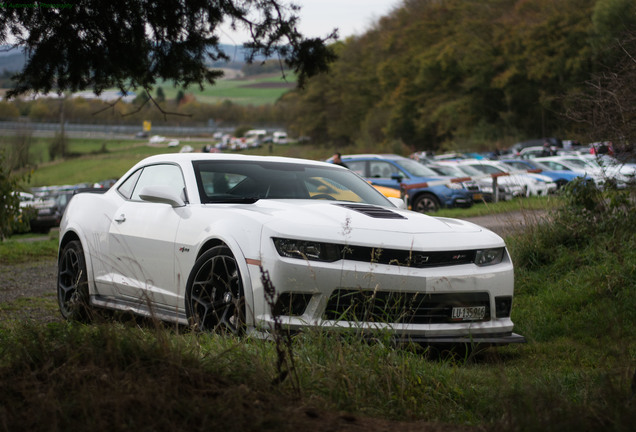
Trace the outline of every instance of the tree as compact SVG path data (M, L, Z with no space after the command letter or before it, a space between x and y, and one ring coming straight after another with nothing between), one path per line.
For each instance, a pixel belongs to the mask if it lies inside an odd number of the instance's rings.
M175 100L176 104L179 105L180 105L183 100L185 96L185 95L184 91L181 89L179 89L176 95Z
M165 94L162 87L158 87L156 91L156 98L157 102L164 102L165 100Z
M497 141L504 145L519 139L553 136L576 139L587 126L598 128L589 118L587 123L569 121L561 115L579 102L564 98L564 94L578 94L589 80L602 69L614 73L625 70L624 77L636 56L627 46L626 30L636 27L636 3L632 0L406 0L401 6L382 18L363 36L348 39L337 46L338 60L333 63L329 74L311 78L304 89L283 102L303 108L290 111L289 130L307 130L328 142L353 142L374 140L376 144L400 141L418 150L483 149ZM627 111L633 107L633 76L606 94L608 103L613 92L624 100L621 111L607 117L624 130L632 118ZM616 141L616 127L611 127L604 140ZM623 40L622 49L607 50L618 40Z
M621 159L628 160L636 158L636 73L636 23L625 18L636 14L636 4L627 0L606 0L598 2L593 21L596 28L610 29L612 33L599 31L598 34L606 37L597 41L597 45L601 51L600 56L604 61L603 66L586 81L586 86L577 92L570 93L566 98L568 109L565 115L577 124L584 125L587 139L591 141L611 141L615 152Z
M19 198L16 192L18 183L18 179L11 175L11 171L5 160L4 149L0 149L0 241L2 241L7 237L14 232L14 230L18 223L20 214Z
M33 3L33 7L6 3L0 15L0 45L10 44L26 50L27 60L23 69L14 76L15 86L6 94L10 98L30 91L43 92L77 91L91 88L97 94L114 86L123 92L140 87L149 92L159 79L172 80L177 87L212 84L222 75L221 71L207 68L209 63L230 59L223 51L216 33L223 21L229 21L232 27L246 29L251 36L251 41L243 45L248 49L246 61L251 62L259 55L269 57L275 54L296 72L301 87L307 78L327 69L334 56L325 42L338 36L335 30L324 38L305 38L297 29L299 6L285 4L282 0L227 0L214 2L199 0L131 0L123 2L106 2L99 0L86 0L81 2L61 4Z

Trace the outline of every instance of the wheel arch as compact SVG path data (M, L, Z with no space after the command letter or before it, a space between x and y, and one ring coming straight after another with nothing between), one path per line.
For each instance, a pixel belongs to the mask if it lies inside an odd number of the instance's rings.
M226 242L219 238L212 238L205 241L201 246L197 252L195 259L195 261L199 259L202 254L216 246L225 246L229 248L234 253L233 248Z
M84 237L79 233L69 228L60 239L58 249L57 258L58 264L60 259L61 253L66 245L73 241L79 241L82 247L84 254L84 260L86 265L87 279L89 291L89 295L95 294L96 290L94 280L92 257L86 244Z
M80 241L81 244L82 242L82 247L84 248L83 242L81 240L79 236L76 232L72 231L67 231L64 235L60 240L59 244L58 253L57 255L59 260L61 252L68 243L75 240Z
M243 292L245 297L246 313L246 322L248 326L253 326L255 321L253 312L254 308L254 286L248 266L246 257L239 243L230 239L226 239L215 237L204 241L198 250L195 258L195 262L206 252L211 249L218 246L225 246L230 250L236 261L239 269L243 286ZM186 284L185 289L189 289Z

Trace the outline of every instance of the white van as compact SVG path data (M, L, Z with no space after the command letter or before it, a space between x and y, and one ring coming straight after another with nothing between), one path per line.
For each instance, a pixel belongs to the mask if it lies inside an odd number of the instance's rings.
M283 131L277 131L273 133L273 143L278 144L287 144L288 142L287 133Z

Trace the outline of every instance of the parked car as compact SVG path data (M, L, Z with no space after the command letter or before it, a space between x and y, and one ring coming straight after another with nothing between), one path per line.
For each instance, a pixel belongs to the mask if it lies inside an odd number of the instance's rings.
M58 226L61 219L61 215L57 206L56 195L50 195L50 196L35 198L29 205L36 210L35 217L29 221L31 231L36 232L47 232L52 228Z
M36 198L28 204L37 210L37 216L30 220L30 225L31 231L38 232L47 232L52 228L60 227L61 220L70 200L75 194L86 191L93 191L102 192L106 190L99 187L77 187L69 189L59 189L43 197Z
M498 161L478 160L466 160L457 162L459 166L469 166L477 170L486 175L501 175L498 179L497 183L522 186L525 196L544 196L556 190L556 185L549 177L538 174L528 173L524 174L514 173L510 173L511 168L504 164ZM508 175L503 175L504 173L508 173Z
M546 166L535 160L519 159L502 159L501 162L507 165L512 169L519 171L537 170L542 172L540 173L551 178L557 186L557 190L562 187L579 176L578 174L568 170L553 170Z
M281 145L288 144L288 137L286 132L282 131L275 131L272 136L272 142L275 144L279 144Z
M432 213L442 208L469 207L473 205L473 193L478 192L478 187L472 183L454 183L450 177L442 176L426 167L415 160L392 154L376 155L368 154L342 156L342 160L349 168L375 185L399 189L404 187L412 210L425 213ZM417 186L426 183L431 183L431 185Z
M456 164L446 163L434 163L432 162L425 165L440 175L456 178L468 177L479 187L479 192L473 194L473 200L478 201L493 202L494 198L493 183L491 178L485 178L482 173L470 167L466 166L461 167ZM507 201L513 198L516 191L512 189L509 185L505 185L497 184L498 194L497 199L501 201ZM519 192L522 190L519 187Z
M563 142L560 138L552 137L547 137L549 138L532 139L525 141L516 143L510 147L510 151L514 156L518 156L521 150L530 147L542 147L546 143L548 143L550 147L554 147L558 149L563 148Z
M606 154L600 154L588 154L580 156L582 159L590 161L599 166L608 177L613 178L619 182L633 185L636 184L636 163L632 161L626 160L625 161L621 160L616 157Z
M465 221L429 216L399 208L352 171L334 164L290 158L193 153L151 156L134 165L111 189L102 194L80 193L71 200L62 220L59 245L57 293L61 314L68 319L89 319L93 308L121 310L191 326L197 330L222 331L266 337L275 325L292 332L310 327L341 331L350 329L366 334L389 332L397 340L431 343L507 344L525 341L514 332L510 316L514 289L513 265L503 239L491 231Z
M542 157L534 159L543 165L555 170L570 171L574 173L580 177L593 180L597 187L604 188L607 179L605 174L599 166L596 166L580 157L575 155L568 156L564 155L558 156Z

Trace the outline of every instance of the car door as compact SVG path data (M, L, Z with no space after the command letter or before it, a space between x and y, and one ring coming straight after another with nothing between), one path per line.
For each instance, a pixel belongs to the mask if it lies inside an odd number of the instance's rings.
M109 231L109 255L113 263L113 287L116 295L131 300L144 302L150 300L159 304L176 307L178 303L177 282L175 278L175 237L185 211L185 208L177 208L165 203L150 202L142 200L139 195L145 186L169 186L179 195L184 194L184 182L180 167L173 164L156 164L141 168L136 180L131 180L132 185L122 184L121 193L126 198L114 214Z
M400 188L400 183L394 178L392 178L393 175L398 174L404 179L409 177L404 172L394 165L388 162L379 160L371 160L368 165L369 173L368 181L369 179L372 184L382 186L398 189Z
M349 170L355 173L364 178L368 178L367 161L365 160L346 160L345 162Z

